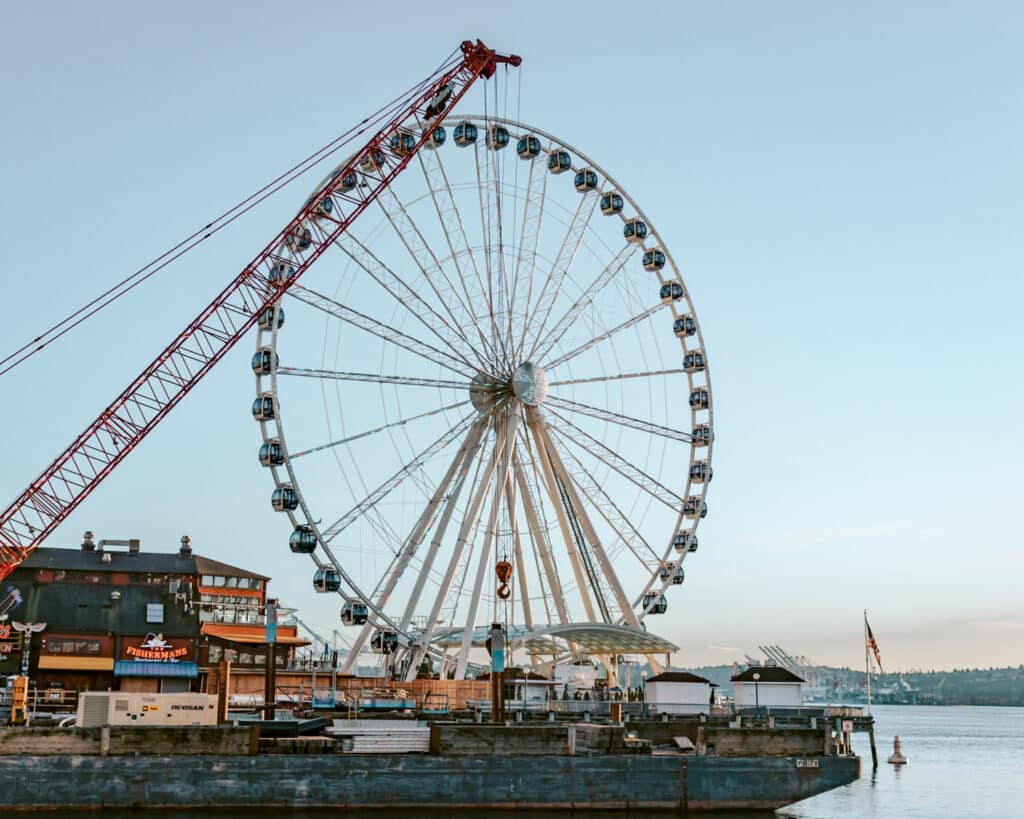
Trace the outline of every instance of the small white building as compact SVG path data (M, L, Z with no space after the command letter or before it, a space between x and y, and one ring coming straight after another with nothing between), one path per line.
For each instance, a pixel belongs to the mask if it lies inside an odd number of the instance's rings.
M710 713L714 683L693 673L668 671L646 679L644 698L651 713L688 714Z
M771 707L797 708L803 705L802 685L805 681L782 666L751 666L741 673L730 677L734 687L734 698L738 708Z

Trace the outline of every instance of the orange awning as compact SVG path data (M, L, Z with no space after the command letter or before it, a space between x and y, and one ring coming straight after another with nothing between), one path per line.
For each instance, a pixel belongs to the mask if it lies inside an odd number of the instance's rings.
M39 656L38 668L45 670L107 671L112 671L114 666L114 658L104 657L62 656L54 655Z
M238 626L205 623L201 629L201 634L232 642L251 645L267 645L266 635L264 627ZM284 635L279 632L277 637L276 644L290 646L305 646L310 645L310 641L292 635Z

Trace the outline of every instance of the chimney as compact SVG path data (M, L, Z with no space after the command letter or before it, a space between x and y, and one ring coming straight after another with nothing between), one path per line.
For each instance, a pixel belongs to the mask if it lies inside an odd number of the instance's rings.
M181 539L181 544L179 554L182 557L192 557L191 537L187 535L183 535Z
M139 554L140 550L140 539L130 539L128 542L129 550L129 554L134 555Z
M81 548L82 552L89 553L95 551L94 533L88 530L84 532Z

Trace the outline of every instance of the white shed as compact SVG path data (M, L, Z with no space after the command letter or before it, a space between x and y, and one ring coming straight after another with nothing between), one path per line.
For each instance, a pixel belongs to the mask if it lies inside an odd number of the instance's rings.
M692 673L668 671L648 678L645 683L645 701L652 713L687 714L710 713L713 684L708 680Z
M752 666L731 678L734 688L734 697L736 705L741 708L768 707L778 707L795 708L803 705L802 686L805 681L782 666Z

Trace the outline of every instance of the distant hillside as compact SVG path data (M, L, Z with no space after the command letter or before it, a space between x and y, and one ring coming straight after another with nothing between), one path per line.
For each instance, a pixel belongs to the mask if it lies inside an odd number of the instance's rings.
M1016 667L980 669L955 669L951 671L910 671L872 677L873 702L920 704L1024 706L1024 665ZM823 686L833 695L828 698L835 702L852 702L863 701L865 697L865 672L846 668L819 667L810 682ZM692 672L719 684L721 693L727 696L732 695L731 677L732 669L732 665L677 669Z

